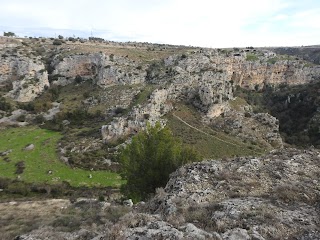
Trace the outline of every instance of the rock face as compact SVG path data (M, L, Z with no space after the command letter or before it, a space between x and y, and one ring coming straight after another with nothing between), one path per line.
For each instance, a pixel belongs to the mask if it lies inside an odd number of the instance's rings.
M173 82L177 83L192 82L196 81L201 82L206 82L210 80L216 83L230 81L234 84L244 88L255 89L260 89L267 85L277 85L282 83L291 84L305 84L320 77L320 67L306 64L305 62L293 58L286 59L271 52L267 52L252 50L245 50L250 52L243 51L238 53L223 53L218 50L213 49L211 50L204 50L192 53L182 58L179 56L172 56L164 60L163 67L168 69L166 74L160 73L161 65L153 66L157 71L149 74L149 80L153 82L157 81L157 77L167 82L166 76L170 75ZM226 95L230 89L226 86L220 88L225 90ZM254 57L252 61L250 57Z
M283 147L283 142L281 137L279 133L279 121L274 117L267 113L253 113L251 106L246 103L242 103L244 105L232 106L238 102L245 101L240 99L236 98L234 100L227 102L223 104L217 104L212 106L205 117L205 121L216 128L216 129L224 131L232 135L240 138L253 144L257 144L265 147L266 149L281 148Z
M0 84L12 83L12 90L8 94L8 96L19 102L27 102L31 101L40 94L44 91L45 87L49 87L48 75L44 65L39 59L33 60L29 58L20 56L16 57L11 56L5 57L1 56L0 74Z
M161 90L155 90L151 95L147 104L143 105L144 106L139 105L133 108L132 112L126 117L121 117L117 118L109 124L102 126L101 130L103 138L105 142L113 141L122 136L128 136L136 133L140 130L145 128L148 121L150 124L154 124L158 121L165 122L159 118L171 110L172 106L168 101L168 92L165 88Z
M65 58L61 61L57 59L53 61L52 66L55 70L53 71L53 75L59 76L57 81L53 83L60 85L65 85L70 83L74 81L77 76L79 76L84 79L95 79L96 83L101 87L105 87L109 85L120 84L133 84L140 83L144 82L146 74L143 68L132 61L126 58L118 56L110 55L106 55L103 53L96 53L98 54L78 55L72 55Z
M202 239L245 240L255 239L259 240L268 239L318 239L320 235L319 201L320 193L318 177L320 168L320 153L313 150L284 149L275 151L263 157L254 158L250 157L225 160L212 160L204 162L190 164L182 167L172 174L164 190L159 189L155 197L141 207L126 215L115 225L111 228L108 237L118 239Z
M172 98L181 98L181 96L188 100L193 102L195 106L204 111L208 111L213 105L225 102L233 98L234 87L239 86L242 88L257 90L263 89L267 86L275 86L283 84L295 85L309 83L320 78L320 66L309 65L301 60L297 60L293 58L286 59L282 56L276 56L274 52L264 51L249 50L238 52L224 52L214 49L210 49L193 52L188 55L184 55L180 56L176 55L168 57L164 61L157 64L152 64L147 71L147 82L166 84L170 90Z

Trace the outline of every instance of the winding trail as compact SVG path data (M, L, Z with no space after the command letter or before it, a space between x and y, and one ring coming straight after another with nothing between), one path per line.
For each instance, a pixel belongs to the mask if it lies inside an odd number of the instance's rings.
M172 114L173 116L186 125L191 128L201 133L213 138L217 140L225 143L229 145L232 145L238 147L246 147L246 149L257 154L261 154L261 152L258 152L251 149L249 149L245 146L240 146L242 145L237 144L227 141L224 140L218 137L212 135L208 133L203 131L204 130L198 129L198 128L191 125L182 119L178 116L173 113Z

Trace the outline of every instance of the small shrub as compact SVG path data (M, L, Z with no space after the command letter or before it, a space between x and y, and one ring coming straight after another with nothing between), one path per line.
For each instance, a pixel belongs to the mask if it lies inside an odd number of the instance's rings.
M121 107L117 107L114 111L114 113L118 115L119 114L121 114L125 112L125 109Z
M109 59L110 61L114 61L114 54L110 54Z
M104 196L100 195L99 194L98 201L102 202L106 200L105 199Z
M15 37L16 36L15 33L11 32L5 32L4 31L3 36L11 37Z
M83 97L86 99L90 97L90 92L87 91L83 93Z
M20 115L15 119L20 122L24 122L26 119L26 115L22 114Z
M25 168L25 164L24 161L20 161L15 164L16 169L15 174L22 174Z
M45 119L43 115L41 114L40 114L36 116L34 120L35 123L40 124L46 121L45 120Z
M57 39L56 38L53 42L53 45L62 45L62 41Z
M1 98L0 99L0 110L5 111L11 111L12 109L12 107L10 103L6 101L7 100L3 97Z
M147 113L143 115L144 117L144 119L148 120L150 116L150 114L147 114Z
M80 75L77 75L75 79L75 82L79 84L80 83L84 80L83 79Z
M254 54L247 54L246 59L248 61L257 61L259 58Z
M30 103L18 103L18 107L21 109L28 111L34 111L35 109L34 103L32 102L28 102Z

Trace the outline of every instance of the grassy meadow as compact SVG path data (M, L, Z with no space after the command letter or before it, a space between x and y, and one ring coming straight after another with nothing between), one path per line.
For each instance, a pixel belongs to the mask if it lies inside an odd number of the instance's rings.
M14 179L20 179L28 183L46 183L50 184L59 183L64 181L68 182L71 186L76 187L84 186L89 187L103 187L108 186L115 187L119 187L122 182L121 178L118 174L106 171L91 171L75 168L73 169L64 163L60 161L57 153L58 141L62 136L60 133L36 127L11 128L0 131L0 153L9 150L13 150L7 156L0 156L0 177ZM25 147L30 144L34 144L34 150L25 150ZM22 173L17 173L18 165L20 165L20 169L24 169ZM91 173L92 178L88 178Z

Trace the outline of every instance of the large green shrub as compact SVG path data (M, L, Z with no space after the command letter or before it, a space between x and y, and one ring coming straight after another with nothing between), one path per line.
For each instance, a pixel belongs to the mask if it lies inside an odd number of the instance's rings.
M181 142L174 137L168 127L162 128L158 122L154 127L148 126L146 131L143 131L133 137L132 142L120 153L121 172L121 176L128 181L122 188L122 192L128 197L133 199L135 201L146 199L150 194L154 193L155 189L160 187L164 187L169 178L169 174L176 170L180 166L192 161L199 161L200 157L193 149L182 146Z

